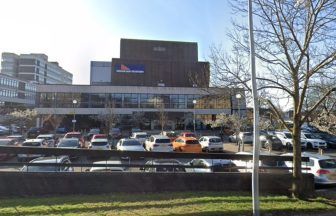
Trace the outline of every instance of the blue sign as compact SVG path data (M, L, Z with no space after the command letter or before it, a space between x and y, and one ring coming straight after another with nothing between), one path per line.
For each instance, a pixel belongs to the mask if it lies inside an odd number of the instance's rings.
M115 67L116 70L114 70L118 73L144 73L145 69L144 65L140 65L126 64L116 64Z

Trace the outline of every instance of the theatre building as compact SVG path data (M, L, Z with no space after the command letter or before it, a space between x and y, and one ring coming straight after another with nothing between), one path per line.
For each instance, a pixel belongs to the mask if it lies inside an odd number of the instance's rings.
M237 92L242 93L240 89L218 88L209 88L210 71L209 62L198 62L198 52L197 43L189 42L162 41L121 39L120 50L120 58L112 58L112 62L91 62L91 85L37 85L37 110L42 120L49 115L64 116L63 124L71 125L72 120L76 117L76 129L85 129L95 126L100 127L99 122L93 120L97 117L111 113L119 117L115 127L140 127L144 129L160 129L160 116L164 115L166 119L165 124L165 129L183 129L192 126L194 115L197 123L197 128L204 128L207 121L215 120L217 115L221 113L232 114L240 110L241 114L245 112L245 102L242 98L240 102L235 97Z

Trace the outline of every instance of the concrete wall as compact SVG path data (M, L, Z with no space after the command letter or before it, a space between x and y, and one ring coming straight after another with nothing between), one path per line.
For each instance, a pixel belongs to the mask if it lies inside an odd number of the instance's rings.
M124 192L128 193L139 192L185 191L251 191L251 173L147 173L84 173L30 173L8 172L0 172L0 197L15 196L50 195L61 194L93 194L117 192ZM291 186L291 174L270 174L264 173L260 175L260 185L261 193L282 194L287 195ZM303 190L309 195L314 194L314 180L312 174L305 174L302 182Z

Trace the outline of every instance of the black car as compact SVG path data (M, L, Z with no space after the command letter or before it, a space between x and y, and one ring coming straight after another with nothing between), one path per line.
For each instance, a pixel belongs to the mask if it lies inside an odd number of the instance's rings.
M270 151L271 150L281 150L283 147L282 141L275 135L266 135L266 139L265 142L262 143L262 147L263 147Z
M333 135L326 133L314 133L315 136L327 142L327 147L330 148L336 148L336 136L334 135Z
M29 129L27 133L27 138L30 139L35 139L38 135L43 134L49 133L48 132L45 128L33 127Z

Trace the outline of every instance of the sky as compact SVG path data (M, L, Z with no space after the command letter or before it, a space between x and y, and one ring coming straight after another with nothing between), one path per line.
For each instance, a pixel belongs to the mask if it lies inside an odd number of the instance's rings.
M100 0L0 0L0 52L11 52L19 54L26 53L43 53L49 56L49 61L58 61L60 66L74 75L73 84L89 84L90 70L90 61L109 61L113 58L119 58L120 38L183 41L198 42L199 60L206 60L209 53L209 48L212 44L227 46L227 34L230 27L230 21L233 15L230 8L229 1L221 0Z

